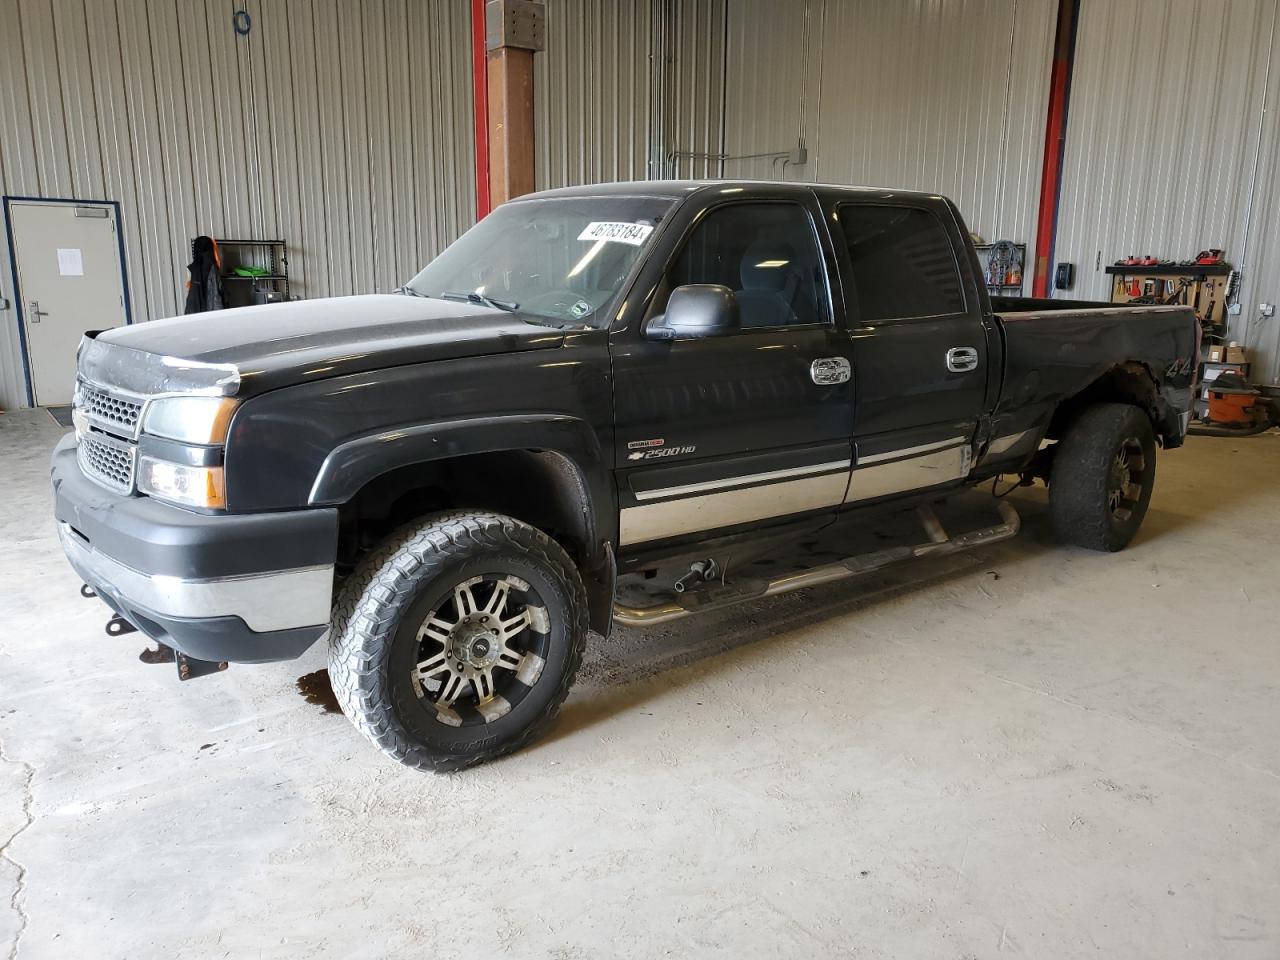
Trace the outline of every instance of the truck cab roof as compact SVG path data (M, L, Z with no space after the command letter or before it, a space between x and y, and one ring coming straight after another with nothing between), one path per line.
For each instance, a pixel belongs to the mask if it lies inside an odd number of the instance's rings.
M630 181L582 185L541 191L515 198L521 200L578 197L625 196L649 196L681 199L702 192L729 192L749 195L774 193L779 189L807 188L834 191L865 198L893 196L902 199L938 203L948 202L942 195L887 187L779 180L733 179L690 179L684 180Z

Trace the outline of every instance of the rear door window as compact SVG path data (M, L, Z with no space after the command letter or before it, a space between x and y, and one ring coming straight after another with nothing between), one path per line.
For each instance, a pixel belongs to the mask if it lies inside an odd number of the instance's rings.
M943 223L931 211L905 206L845 204L838 208L839 223L848 247L860 319L866 321L920 318L965 312L965 300L954 249Z

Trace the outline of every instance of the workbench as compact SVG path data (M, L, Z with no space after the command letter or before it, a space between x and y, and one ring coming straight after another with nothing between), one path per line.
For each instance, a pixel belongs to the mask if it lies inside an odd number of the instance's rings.
M1207 333L1220 335L1226 328L1226 295L1228 278L1233 269L1228 264L1194 265L1159 266L1117 265L1106 267L1105 272L1112 277L1111 302L1121 304L1142 298L1153 298L1162 304L1171 294L1178 293L1173 303L1193 306ZM1179 288L1182 280L1187 280L1187 286Z

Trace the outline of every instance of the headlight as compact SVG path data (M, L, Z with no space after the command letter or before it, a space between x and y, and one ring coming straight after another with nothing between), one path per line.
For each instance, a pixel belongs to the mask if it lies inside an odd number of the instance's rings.
M87 417L83 409L78 406L73 406L72 411L72 417L74 432L77 442L79 442L88 429L88 422Z
M223 467L201 467L184 465L144 456L140 458L137 477L137 487L140 492L178 503L207 508L224 508L226 503Z
M195 396L166 398L150 402L145 418L144 432L156 436L194 444L216 444L224 442L232 414L238 403L233 398Z

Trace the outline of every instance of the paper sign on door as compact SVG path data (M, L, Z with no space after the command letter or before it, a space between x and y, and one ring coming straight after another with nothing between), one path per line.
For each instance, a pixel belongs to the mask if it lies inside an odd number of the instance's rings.
M80 248L57 248L57 254L60 276L84 276L82 253Z

